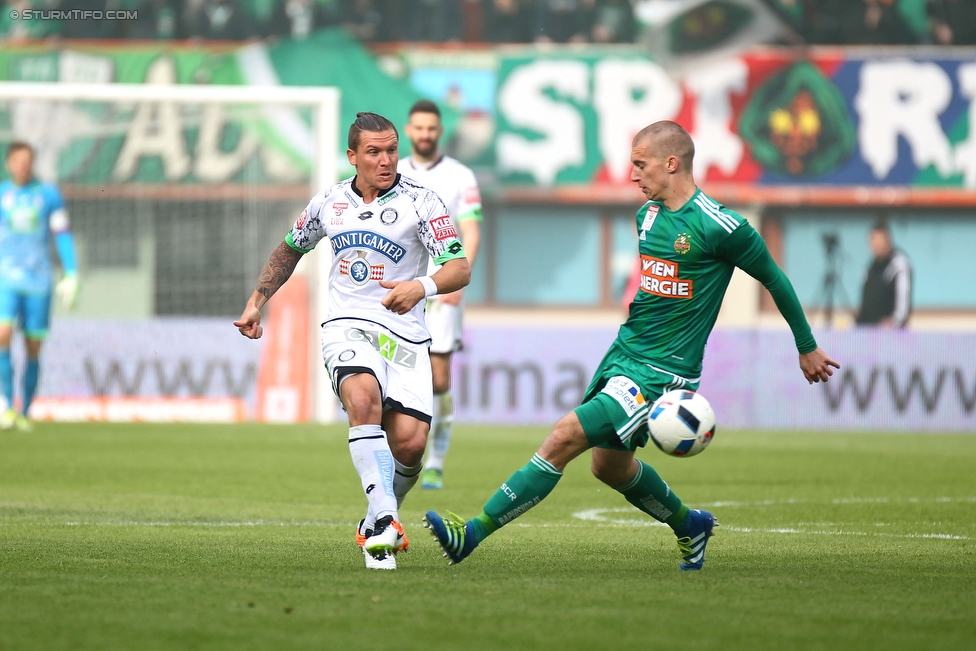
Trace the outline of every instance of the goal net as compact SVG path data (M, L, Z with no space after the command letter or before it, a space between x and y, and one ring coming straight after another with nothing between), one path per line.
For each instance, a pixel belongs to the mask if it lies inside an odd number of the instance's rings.
M329 419L335 410L309 356L319 348L310 321L317 316L319 288L314 271L315 255L304 261L292 287L275 297L265 318L282 321L257 343L242 338L229 322L239 316L265 260L314 193L335 182L337 171L339 94L337 89L243 86L0 83L0 152L14 141L25 141L35 149L35 177L58 187L66 203L77 248L81 287L76 307L69 312L56 304L50 337L42 354L42 376L35 418L179 419L224 420L251 416L267 420Z

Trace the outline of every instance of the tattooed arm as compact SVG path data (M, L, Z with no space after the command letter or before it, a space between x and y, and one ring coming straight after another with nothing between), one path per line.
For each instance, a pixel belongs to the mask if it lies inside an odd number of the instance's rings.
M260 274L258 282L239 320L234 322L243 336L254 339L260 338L264 330L260 325L261 315L260 311L263 306L280 287L286 282L293 272L303 254L290 246L286 242L282 242L272 253Z

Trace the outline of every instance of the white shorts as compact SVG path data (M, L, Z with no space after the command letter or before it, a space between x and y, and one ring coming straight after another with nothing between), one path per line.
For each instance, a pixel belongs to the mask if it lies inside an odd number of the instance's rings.
M432 376L427 344L410 344L384 328L372 323L345 320L323 324L321 334L323 359L330 376L335 393L339 396L339 387L345 378L358 373L368 373L378 379L385 411L392 409L430 424L433 411Z
M426 310L426 324L431 337L430 353L449 354L462 349L463 310L463 305L451 305L436 299L427 301Z

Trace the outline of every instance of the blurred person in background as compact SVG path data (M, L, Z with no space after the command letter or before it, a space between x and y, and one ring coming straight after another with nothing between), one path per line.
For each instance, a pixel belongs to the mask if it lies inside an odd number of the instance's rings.
M976 0L929 0L926 8L930 23L930 27L933 43L940 45L976 45Z
M327 27L338 24L340 16L338 2L329 0L278 0L269 21L266 35L275 37L288 38L295 40L304 40L314 31Z
M53 277L49 241L52 233L63 273L54 290L67 308L73 306L78 290L77 269L74 245L67 212L57 187L35 180L33 173L34 151L28 143L16 141L9 145L6 158L6 168L11 177L0 185L0 381L8 406L0 418L0 429L17 428L25 432L33 428L27 415L39 381L39 355L49 328ZM14 406L14 374L10 349L14 328L19 326L23 332L26 344L27 360L22 382L20 412Z
M464 24L461 7L463 0L406 0L402 3L403 29L403 39L412 42L437 42L460 41Z
M529 41L529 27L527 19L527 9L523 0L489 0L486 12L484 36L486 41L494 43L523 43Z
M593 22L591 30L591 40L595 43L628 43L633 42L636 36L637 28L634 10L631 0L598 0L593 13Z
M182 0L141 0L133 7L137 12L138 17L134 20L127 22L126 38L136 40L168 40L179 39L183 37L182 25L180 20L184 10Z
M448 209L448 213L458 226L469 264L473 269L479 249L482 209L479 188L474 174L468 167L439 151L439 140L443 133L440 109L430 100L419 100L411 107L405 133L411 143L412 155L399 161L398 170L401 174L436 192ZM452 293L434 296L427 301L426 324L431 336L430 354L433 385L434 410L430 427L432 441L428 451L422 483L423 489L439 489L443 487L443 469L452 434L454 405L451 389L451 362L453 353L462 348L463 312L463 289ZM432 262L428 273L434 273L437 268Z
M62 27L61 21L33 19L25 20L22 13L27 10L44 10L53 9L51 5L42 1L28 0L9 0L3 5L3 10L0 14L0 39L10 41L18 41L58 35ZM13 19L14 12L18 12L19 16Z
M392 40L398 40L399 31L395 25L391 25L386 12L382 11L380 4L377 0L343 0L341 7L341 24L343 28L350 36L364 42Z
M896 0L864 0L865 9L862 21L863 29L859 43L864 44L887 45L909 45L918 43L919 39L900 11Z
M206 41L241 41L250 39L256 35L256 30L248 14L236 0L205 0L201 5L192 10L189 19L188 38Z
M803 0L802 23L802 31L806 42L811 44L840 45L856 43L860 40L864 27L865 6L861 0Z
M78 18L67 18L62 20L61 37L69 39L115 39L121 37L125 21L117 20L86 20ZM64 11L99 11L118 10L122 8L120 0L62 0L57 9Z
M869 235L869 245L873 255L873 259L868 269L863 289L861 306L855 322L860 325L878 325L901 328L906 326L912 309L912 271L910 262L906 255L894 247L889 227L886 221L880 219L872 228Z
M532 0L531 14L531 36L535 42L546 43L587 42L591 30L596 0Z

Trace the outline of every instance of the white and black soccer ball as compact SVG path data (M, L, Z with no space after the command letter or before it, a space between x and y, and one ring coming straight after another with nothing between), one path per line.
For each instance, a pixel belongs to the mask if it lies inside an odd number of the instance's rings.
M710 404L701 394L686 390L673 390L664 394L651 405L648 415L648 425L651 438L658 448L670 455L680 457L687 457L699 454L710 442L714 436L716 423L714 412Z

